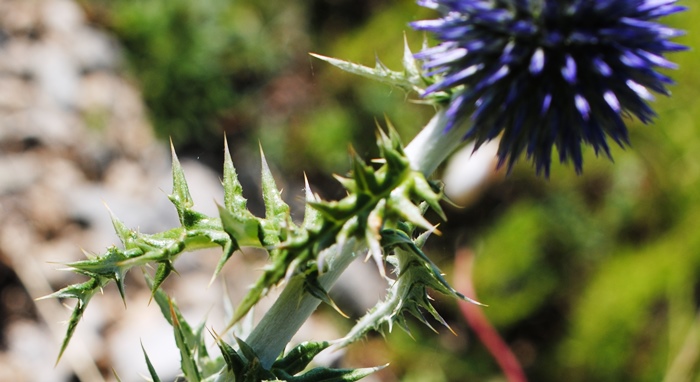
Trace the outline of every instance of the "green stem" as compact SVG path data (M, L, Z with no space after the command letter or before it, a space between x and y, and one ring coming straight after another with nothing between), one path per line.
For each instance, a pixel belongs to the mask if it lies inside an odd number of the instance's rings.
M321 301L306 292L304 288L304 279L300 275L291 279L271 308L245 341L255 350L263 367L269 369L272 364L282 352L293 336L308 318L317 308ZM322 287L327 290L331 288L343 272L356 257L356 254L366 251L366 247L352 237L345 244L342 249L338 249L335 245L327 249L328 251L339 252L329 256L328 261L328 270L318 278Z
M435 115L423 129L419 133L406 147L404 151L411 164L413 170L422 172L428 178L448 156L461 145L469 125L465 124L452 127L449 131L445 131L446 122L445 109L439 109Z
M255 350L263 367L269 369L297 331L319 305L321 301L304 291L303 277L294 277L289 282L277 300L245 341ZM414 170L422 172L427 177L461 144L465 128L454 128L447 132L443 131L446 121L444 110L441 109L404 150ZM329 290L349 265L358 255L367 251L366 243L351 239L341 249L334 245L326 250L333 252L328 257L328 271L318 278L324 289Z

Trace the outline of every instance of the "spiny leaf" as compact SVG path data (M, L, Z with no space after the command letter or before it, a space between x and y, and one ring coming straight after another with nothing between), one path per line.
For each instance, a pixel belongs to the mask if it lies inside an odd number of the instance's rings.
M226 330L230 329L232 325L245 316L252 307L268 292L270 288L278 284L286 275L289 276L297 272L297 267L303 265L312 260L320 245L318 241L312 240L300 240L299 243L292 242L278 243L269 251L270 255L270 263L264 267L263 273L251 287L246 295L236 309L232 318ZM294 227L294 237L299 238L299 235L305 235L309 232ZM324 247L330 244L323 244Z
M243 340L237 337L235 337L235 339L243 355L248 361L249 362L251 362L258 359L258 357L252 347L251 347Z
M172 262L168 260L169 261L165 261L159 262L158 267L155 274L154 280L151 286L151 300L165 279L172 273L175 269Z
M478 305L482 304L463 295L450 286L440 270L420 248L416 243L421 245L430 233L425 233L420 236L415 241L410 239L405 232L394 230L382 230L382 244L385 246L395 246L402 251L396 251L398 257L403 258L400 262L420 264L420 276L418 278L429 287L441 293L457 298L465 300ZM403 270L399 269L400 275Z
M210 281L210 285L223 268L225 264L235 252L241 249L241 246L250 246L261 247L261 229L260 222L245 209L244 213L235 212L217 205L223 229L228 236L228 240L222 243L222 255L217 265Z
M286 382L352 382L357 381L373 373L386 367L387 365L378 367L354 369L343 369L315 368L299 376L290 378Z
M195 332L190 325L184 318L178 306L161 288L156 288L153 296L161 311L165 319L173 326L175 325L175 320L173 320L173 312L174 314L180 331L183 335L189 347L194 348L199 347L202 342L201 333L199 332ZM144 273L144 278L149 288L153 289L154 281L147 273Z
M303 228L307 230L316 230L320 229L323 221L322 217L317 209L313 208L309 203L319 203L320 199L318 195L314 194L308 182L308 179L305 174L304 178L305 182L305 198L307 203L305 207L304 219L302 225Z
M226 137L224 137L225 153L223 175L223 179L222 183L224 188L224 205L227 210L233 212L240 212L247 211L246 207L247 202L243 195L242 185L240 183L231 158Z
M226 364L228 369L232 371L235 375L239 375L243 373L245 369L246 363L245 359L238 354L231 346L218 336L216 336L216 342L221 352Z
M197 359L201 361L209 358L207 347L203 336L205 327L206 320L206 316L202 321L197 327L193 334L194 339L193 348L196 348Z
M386 324L391 332L391 325L402 310L402 306L405 302L398 291L399 287L398 283L394 283L388 291L384 300L379 302L363 316L343 338L333 342L336 347L344 347L358 340L372 330L377 330Z
M395 127L389 118L385 115L386 132L377 121L377 146L381 151L383 156L389 151L396 151L403 155L403 149L400 137Z
M396 317L395 322L408 336L414 340L415 340L415 338L412 333L408 325L404 315L400 315Z
M262 182L261 180L263 199L266 211L265 216L266 220L274 221L280 224L285 221L290 212L289 206L282 200L281 195L261 148L262 172Z
M397 323L400 327L410 333L403 314L409 313L430 328L435 330L425 317L421 310L427 311L439 322L451 330L445 321L438 313L431 304L427 292L429 288L456 298L467 299L446 282L440 271L410 238L405 232L392 229L383 229L382 234L382 245L393 252L389 262L395 266L398 277L390 286L384 300L379 302L364 316L357 323L344 338L336 342L336 346L345 346L359 339L371 330L378 330L386 324L391 332L393 323ZM421 243L427 234L418 238Z
M237 250L240 250L240 248L233 238L224 244L222 251L222 255L218 262L211 278L208 286L210 287L223 268L226 263L232 256Z
M130 229L120 220L116 216L109 207L105 203L105 207L106 207L110 215L113 226L119 238L123 245L127 248L132 240L136 237L135 233Z
M438 334L438 332L429 322L425 317L419 307L423 307L415 302L412 304L408 304L402 313L407 312L414 316L417 319L424 325L430 329L433 333Z
M260 221L251 214L235 214L227 209L218 206L219 215L223 229L229 236L234 241L233 246L234 250L240 249L240 247L255 247L262 248L261 235L261 228Z
M314 255L319 252L330 244L339 227L329 223L330 236L314 233L313 237L319 241L310 240L311 231L297 228L289 219L289 206L283 202L264 156L261 150L262 162L262 186L266 212L265 219L259 221L263 233L261 242L270 249L271 262L265 268L263 273L251 288L236 309L227 329L244 316L267 292L270 288L282 280L285 276L289 277L297 271L296 267L305 264L308 260L312 260ZM342 213L342 208L335 204L334 207L325 210L330 213ZM352 208L347 208L346 216L352 213ZM287 237L296 239L292 241L283 242ZM323 215L324 207L319 207L318 211ZM222 217L230 219L222 212ZM314 203L310 202L311 207L314 207ZM225 225L229 223L222 221Z
M379 238L367 229L365 232L365 241L367 242L369 249L365 261L368 261L371 256L376 265L381 277L385 279L386 275L383 260L383 252L379 243Z
M124 252L113 246L108 248L107 253L100 257L68 263L66 265L76 271L91 277L99 276L117 280L117 276L126 272L122 264L127 258Z
M446 220L446 216L439 203L441 197L442 192L438 193L434 190L430 183L423 177L415 177L413 180L413 186L412 191L416 198L425 202L429 205L431 209L437 213L442 220Z
M393 176L398 177L404 176L406 172L410 170L410 163L404 152L399 135L398 134L388 118L387 117L386 122L389 134L388 135L380 128L377 129L377 145L380 150L381 156L385 161L387 168L386 174L389 178Z
M37 301L52 298L66 299L69 298L81 300L87 299L97 291L102 288L104 285L98 282L99 278L95 278L83 283L70 285L55 292L49 295L43 296L36 299Z
M160 382L160 379L155 370L145 349L142 342L141 342L141 346L149 372L153 382Z
M453 335L457 335L454 331L439 313L435 308L429 301L427 293L424 297L423 305L422 303L421 306L432 315L434 319L438 321L441 325L448 329Z
M342 226L336 237L338 243L341 248L347 240L354 234L359 231L360 223L360 216L354 216L347 220Z
M375 170L369 166L365 165L361 157L356 155L353 159L353 179L355 180L356 192L360 193L375 194L382 192L375 176Z
M416 60L408 44L407 38L404 32L404 51L402 59L402 63L405 71L408 77L412 79L411 82L417 82L421 77L421 72L418 65Z
M428 220L424 218L423 214L420 208L414 204L405 196L398 192L393 192L387 204L387 208L391 209L394 213L413 224L424 229L429 230L433 228L433 226Z
M175 206L182 226L188 227L192 222L188 221L187 210L191 209L194 204L186 181L185 176L178 158L171 140L172 169L173 187L172 193L169 198Z
M323 341L325 342L304 342L298 345L282 357L275 361L270 370L283 370L289 374L294 375L304 370L319 353L330 346L329 342Z
M120 272L122 271L115 273L115 282L119 293L125 308L126 308L125 289L125 278L126 272Z
M357 208L357 194L351 194L339 201L321 202L309 202L308 205L320 213L324 219L333 222L342 223L355 214L353 213Z
M171 303L170 309L172 326L173 326L176 344L180 351L181 361L181 369L188 380L197 382L201 381L199 369L193 357L193 353L187 343L186 337L177 315Z
M397 87L407 92L415 92L422 94L424 85L419 77L411 76L404 72L399 72L390 70L379 61L377 60L376 66L373 68L334 58L312 53L310 55L321 60L329 63L345 71L371 79L393 86Z
M263 368L258 358L252 348L239 338L235 337L240 349L240 353L238 352L216 335L216 341L223 355L228 371L233 373L233 379L223 379L227 381L256 382L277 380L271 372Z
M207 220L201 220L193 231L188 231L184 228L178 228L152 235L133 234L129 237L124 236L125 228L116 220L116 229L121 231L127 250L121 250L111 246L103 256L88 256L88 259L67 264L76 272L92 278L88 282L67 287L47 297L66 298L75 298L79 300L72 317L69 322L68 332L64 341L62 353L67 345L79 320L83 313L89 300L96 291L104 286L111 280L115 281L121 297L125 301L125 281L126 274L130 268L146 264L154 261L160 264L156 277L158 286L172 271L172 260L184 250L211 247L213 237L217 242L221 242L221 237L227 237L224 233L216 234L216 225L207 227Z
M384 247L393 247L401 245L411 246L415 244L411 239L405 232L398 230L391 229L387 229L382 231L382 242L381 242Z
M367 217L367 226L365 232L365 241L367 242L369 250L367 255L372 257L375 262L382 277L385 277L385 271L383 261L383 253L380 241L381 238L380 231L383 227L385 220L386 201L381 199Z
M434 230L429 230L420 234L417 238L413 240L413 245L415 245L418 249L422 249L422 248L425 244L428 238L432 235L433 231Z
M351 178L347 178L339 175L334 174L333 176L343 187L349 193L356 193L357 191L355 180Z
M249 382L272 381L275 376L263 368L258 358L253 359L255 360L249 362L244 373L240 379L244 382Z
M305 287L306 291L316 298L320 300L325 303L331 307L342 316L346 318L350 317L342 311L332 299L328 293L321 285L318 281L317 276L319 274L313 273L315 274L308 275L305 280Z
M82 317L89 301L89 298L85 298L87 299L77 301L67 325L66 333L63 340L57 357L56 364L59 362L67 347L74 333L78 323Z
M78 300L69 319L67 326L66 333L62 342L56 362L58 364L70 341L74 333L78 323L82 317L89 302L93 295L107 283L109 279L97 277L83 283L71 285L60 290L50 295L39 298L38 300L50 298L73 298Z

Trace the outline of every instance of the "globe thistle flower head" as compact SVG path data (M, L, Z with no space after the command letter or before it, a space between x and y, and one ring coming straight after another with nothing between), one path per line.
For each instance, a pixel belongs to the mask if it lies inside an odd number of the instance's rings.
M572 162L579 173L582 169L582 145L588 145L610 157L608 139L623 147L629 143L625 120L634 116L646 124L656 115L647 102L654 100L654 93L669 95L666 86L674 82L658 69L673 69L677 66L665 58L664 53L686 49L670 40L683 32L658 23L656 19L685 10L673 0L418 0L419 5L437 10L442 16L438 19L413 22L412 28L432 33L441 42L436 46L425 49L416 55L429 75L437 80L426 89L424 96L446 93L452 96L446 112L448 119L447 130L469 118L473 124L465 138L475 139L477 146L500 135L499 163L510 168L524 151L539 173L549 174L553 146L557 148L561 162Z

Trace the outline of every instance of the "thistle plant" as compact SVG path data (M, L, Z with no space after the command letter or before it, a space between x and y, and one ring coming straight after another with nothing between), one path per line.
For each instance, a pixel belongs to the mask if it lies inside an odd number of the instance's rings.
M411 23L415 29L431 33L440 43L414 54L406 42L401 70L393 71L378 60L374 68L316 54L312 55L348 72L386 83L435 106L436 114L406 147L389 121L377 128L378 158L367 161L353 153L351 172L338 178L348 195L337 201L322 201L307 183L304 221L294 222L263 156L261 183L266 216L258 217L249 212L226 144L223 171L224 198L217 217L196 212L185 176L173 149L172 160L173 189L169 197L178 213L181 226L151 235L127 228L113 213L112 222L124 248L110 247L103 253L67 265L89 280L62 289L47 297L77 299L59 355L65 350L93 295L113 281L124 299L126 273L141 268L156 302L174 331L184 377L191 381L355 381L380 368L354 369L308 368L316 355L328 347L341 348L359 340L372 330L391 330L395 325L408 331L407 316L413 316L430 327L429 317L448 326L431 303L428 290L476 303L452 288L422 247L437 225L423 217L428 208L443 218L441 185L430 177L444 160L466 140L475 140L478 145L500 136L499 163L511 168L524 151L538 172L549 174L553 147L558 151L560 162L573 162L576 171L582 171L582 145L610 156L608 138L623 146L629 141L625 121L631 114L646 124L655 114L648 104L654 92L664 94L671 80L656 69L675 67L663 54L685 48L670 41L681 32L656 23L656 19L684 10L673 0L420 0L419 5L437 10L440 18ZM219 246L223 251L211 281L242 247L255 247L269 252L269 262L233 312L226 328L193 327L183 319L175 302L160 287L175 270L174 261L185 252ZM342 338L299 345L291 350L286 349L293 335L322 302L337 308L327 292L350 263L358 258L371 259L387 282L387 294ZM241 324L262 298L274 287L285 288L257 326L246 332ZM213 335L221 355L213 356L204 344L206 335ZM152 380L160 379L145 354ZM155 265L153 276L145 269L146 265Z

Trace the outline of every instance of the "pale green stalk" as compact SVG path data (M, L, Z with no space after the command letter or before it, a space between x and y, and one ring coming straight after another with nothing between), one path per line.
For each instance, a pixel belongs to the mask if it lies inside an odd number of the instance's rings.
M442 162L457 148L462 144L464 136L469 126L466 124L452 127L449 131L445 131L447 120L444 109L439 109L435 115L429 122L409 144L404 150L406 156L410 161L412 169L423 173L428 179Z
M255 351L263 367L268 369L282 352L293 336L316 309L321 301L304 291L304 281L302 277L294 277L289 282L280 296L246 340ZM427 178L460 144L465 133L466 125L459 128L455 127L448 131L444 131L446 120L444 110L440 109L425 127L404 150L414 170L422 172ZM329 247L327 251L338 252L327 257L329 268L319 279L324 289L329 290L349 265L359 254L363 254L368 250L364 241L359 242L353 238L348 240L341 249L336 246Z
M265 315L249 336L246 341L255 351L258 356L263 367L269 369L275 360L282 352L294 335L320 304L320 300L304 291L304 277L297 276L292 278L271 308ZM329 256L328 263L329 270L319 277L319 281L323 288L327 290L331 288L343 272L356 257L357 253L365 252L367 248L352 237L344 245L338 254ZM326 250L335 252L339 250L336 244Z

